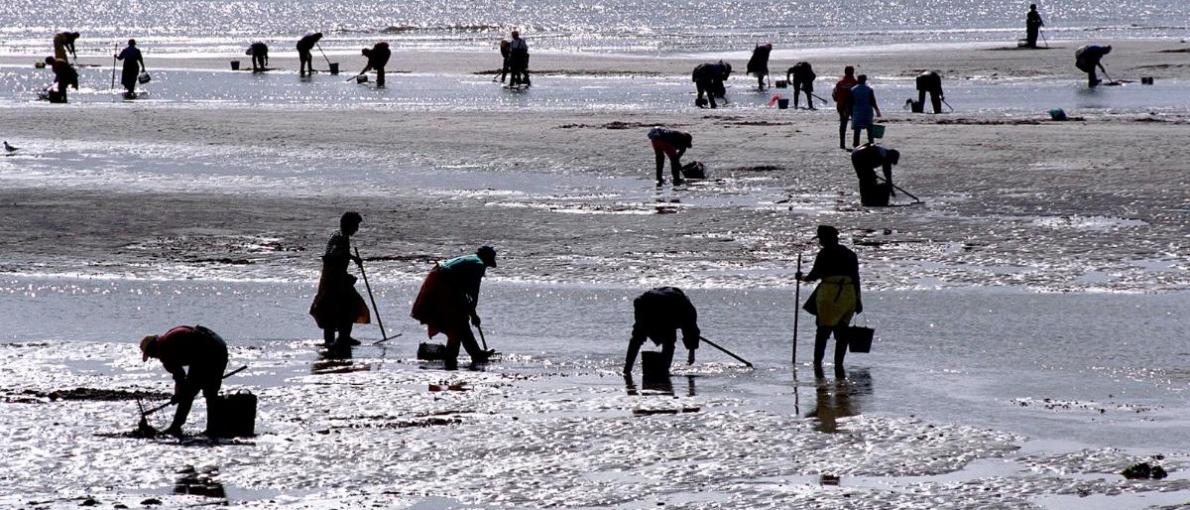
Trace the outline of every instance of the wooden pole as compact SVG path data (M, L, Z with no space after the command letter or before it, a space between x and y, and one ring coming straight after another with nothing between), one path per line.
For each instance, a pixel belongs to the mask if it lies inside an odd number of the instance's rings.
M793 338L792 357L791 359L793 364L796 364L797 356L797 342L799 325L800 309L800 277L795 280L795 309ZM802 255L799 253L797 257L797 273L800 274L802 266Z
M382 339L388 339L383 323L381 318L369 283L358 250L358 248L355 248L355 254L358 261L358 265L368 293L378 324L382 334Z

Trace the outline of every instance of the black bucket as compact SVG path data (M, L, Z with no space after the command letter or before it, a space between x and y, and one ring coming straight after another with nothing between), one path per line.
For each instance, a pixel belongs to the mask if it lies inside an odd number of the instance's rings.
M869 353L870 351L874 335L874 329L866 327L856 326L847 327L846 337L846 341L850 352L855 353Z
M641 351L642 378L655 379L664 378L669 376L669 364L661 352L653 351Z
M910 105L912 113L924 113L924 101L910 101Z
M788 109L790 100L787 98L779 98L777 102L778 109Z
M889 205L891 186L886 183L876 183L869 185L860 185L861 202L863 206L870 207L885 207Z
M240 69L240 61L238 60L231 60L230 63L231 70L236 71Z
M339 63L335 62L330 62L332 63L328 63L330 75L338 75L339 73Z
M785 80L776 80L775 85L776 88L787 88L788 84L789 83Z
M420 343L417 352L417 360L438 361L446 359L447 355L447 348L444 344L432 343Z
M246 390L240 390L234 394L224 395L212 401L208 411L208 427L207 434L211 437L250 437L255 435L255 422L257 407L257 396Z
M1141 80L1141 84L1144 85L1153 85L1154 83L1154 78L1152 77L1142 77Z

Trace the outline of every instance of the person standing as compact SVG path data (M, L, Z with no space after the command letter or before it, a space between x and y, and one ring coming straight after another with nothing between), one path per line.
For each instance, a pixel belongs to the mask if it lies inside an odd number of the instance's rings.
M263 41L256 41L251 43L245 54L252 57L252 65L254 73L263 72L267 69L269 59L268 58L268 47Z
M376 85L381 88L385 87L385 67L391 56L391 51L387 42L378 42L371 48L363 48L362 53L367 59L367 63L365 67L358 75L363 75L370 70L375 70L377 74Z
M677 339L676 330L681 329L683 344L688 349L687 364L695 363L695 353L700 343L700 330L697 323L697 311L689 299L680 289L672 287L660 287L649 290L634 300L634 323L623 367L623 375L630 375L640 349L646 340L651 340L654 344L662 347L662 355L664 364L667 368L671 365Z
M528 69L529 63L529 49L526 41L520 37L519 31L513 30L511 33L511 40L509 44L509 56L511 72L509 86L522 86L527 87L531 86L531 82Z
M717 108L716 97L723 97L725 93L724 83L729 77L732 70L731 65L720 60L716 63L707 63L696 66L692 73L692 80L696 85L697 95L695 103L697 107L704 108L708 102L712 109ZM703 98L706 93L706 99Z
M767 43L755 47L746 67L746 74L753 74L758 80L758 90L763 91L765 88L765 79L769 73L768 64L773 44Z
M840 148L846 150L846 138L847 126L852 114L852 100L851 89L857 84L854 74L854 66L846 66L844 75L836 84L831 95L836 104L836 109L839 116L839 132Z
M67 60L48 56L45 60L48 67L50 67L55 76L55 86L52 86L47 92L48 98L51 103L67 103L67 86L73 87L76 91L79 88L77 71L70 64Z
M874 119L882 116L873 90L867 84L867 76L863 74L857 76L857 83L851 90L851 118L853 133L853 147L859 147L860 130L866 130L869 144L874 141L872 127L875 123Z
M139 344L143 361L153 358L159 359L166 371L172 375L175 382L175 390L170 402L178 405L173 420L166 433L180 437L195 397L201 390L208 407L208 431L211 424L209 411L212 403L218 396L228 359L227 344L218 334L202 326L176 326L160 336L152 335L144 337Z
M319 328L324 331L324 344L328 346L341 347L359 345L359 341L351 337L353 324L370 324L370 315L368 307L360 294L353 288L357 278L349 274L347 270L350 262L361 263L361 259L351 254L350 237L358 232L363 217L358 212L345 212L340 219L340 229L332 233L322 257L322 269L317 291L309 310Z
M896 195L893 190L892 167L899 163L900 153L894 149L887 149L874 144L866 144L857 148L851 154L852 163L858 179L862 206L887 206L891 197ZM885 182L879 184L875 171L876 167L882 169Z
M1027 36L1026 41L1026 47L1031 48L1037 48L1037 41L1040 29L1044 24L1035 4L1031 4L1028 11L1026 21Z
M798 62L787 70L787 82L790 82L793 89L793 96L794 108L798 109L799 95L804 91L809 110L815 110L813 99L813 83L817 76L812 69L811 64L803 61L804 62Z
M938 114L942 112L942 103L944 99L941 76L935 71L927 71L918 76L915 81L916 88L918 92L918 103L922 104L923 111L924 109L924 102L926 94L929 93L934 113Z
M502 64L500 72L498 74L499 82L503 84L506 80L507 76L510 71L511 61L510 63L511 49L510 50L511 45L509 41L502 39L499 44L500 53L502 57Z
M68 61L68 54L72 56L77 62L77 55L75 47L75 43L80 36L80 32L62 32L57 34L53 37L54 57L60 60Z
M684 183L681 173L681 158L687 149L692 147L692 135L684 132L654 126L647 134L655 153L657 186L662 186L664 182L662 171L667 155L671 165L672 181L674 186L680 185Z
M123 62L121 77L121 83L126 90L125 98L136 98L135 89L138 83L138 78L144 67L143 57L140 51L136 46L136 41L129 38L127 47L114 57Z
M1106 70L1100 60L1106 55L1110 53L1113 48L1109 45L1104 46L1094 45L1086 45L1077 49L1075 53L1076 60L1075 64L1077 68L1088 74L1088 84L1089 88L1095 88L1102 82L1097 78L1096 69L1103 70L1106 75Z
M314 71L312 63L312 49L316 46L323 36L321 32L309 33L304 36L297 42L296 46L299 56L299 75L304 77L308 72L311 76Z
M458 257L436 264L423 283L412 307L411 317L426 325L429 339L441 332L447 335L447 353L444 360L446 370L456 370L460 345L465 348L474 364L484 363L495 352L482 350L476 341L468 321L477 328L481 327L481 320L476 311L481 282L488 268L496 268L496 250L489 246L482 246L472 255Z
M814 352L814 366L816 371L821 370L827 341L833 333L835 339L834 368L836 375L840 377L844 374L844 360L848 347L845 332L853 316L863 311L858 261L856 253L838 243L838 229L828 225L818 225L816 237L821 247L808 274L796 273L796 278L800 281L810 282L821 281L802 308L816 317L816 332Z

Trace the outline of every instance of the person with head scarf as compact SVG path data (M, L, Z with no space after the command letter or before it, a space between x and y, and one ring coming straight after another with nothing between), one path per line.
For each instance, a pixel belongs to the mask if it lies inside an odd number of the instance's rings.
M324 334L324 343L329 347L347 347L361 344L351 336L353 324L370 324L370 314L367 305L354 286L357 278L348 273L348 267L352 261L359 265L362 261L351 252L350 237L357 233L363 218L358 212L346 212L341 216L339 229L332 233L322 257L322 269L317 291L309 311Z
M201 391L209 409L218 396L228 359L227 344L218 334L202 326L177 326L160 335L145 336L140 343L143 361L153 358L159 359L165 370L171 374L175 382L175 389L171 400L177 407L172 423L165 432L180 437L195 397ZM210 429L210 414L208 410L208 429Z
M808 274L796 273L797 280L808 282L819 281L819 284L807 300L803 308L816 317L816 334L814 350L814 366L817 371L821 370L827 342L833 333L835 339L834 368L837 375L844 374L844 360L847 350L846 330L855 314L862 313L863 309L857 257L853 251L839 244L837 228L827 225L818 225L816 237L821 247Z
M412 307L411 317L427 326L427 334L431 339L440 332L447 335L447 353L445 357L446 370L456 370L460 345L467 350L473 364L485 363L494 351L480 349L470 325L480 328L482 323L477 310L481 282L488 268L496 268L496 250L489 246L480 246L475 254L456 257L436 264L424 281Z
M116 59L123 61L121 77L121 83L126 90L125 97L136 97L135 89L137 85L139 76L144 68L144 62L143 57L140 51L136 46L136 41L133 39L128 39L128 46L115 56Z

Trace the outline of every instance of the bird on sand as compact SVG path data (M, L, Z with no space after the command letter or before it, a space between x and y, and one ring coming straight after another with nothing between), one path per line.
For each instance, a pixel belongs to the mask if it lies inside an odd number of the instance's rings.
M4 141L3 144L5 151L10 154L15 152L19 150L19 148L14 147L10 145L7 141Z

